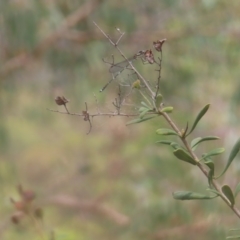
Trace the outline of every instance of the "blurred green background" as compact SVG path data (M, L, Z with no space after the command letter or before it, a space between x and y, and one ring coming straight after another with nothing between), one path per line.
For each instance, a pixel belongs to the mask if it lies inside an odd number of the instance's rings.
M205 192L207 181L198 169L176 160L167 147L154 144L161 138L155 134L155 129L168 126L161 118L138 125L125 126L129 118L94 117L92 132L87 136L89 125L81 118L50 112L47 108L64 111L62 107L55 105L54 97L63 95L70 100L69 107L70 112L82 113L87 101L89 113L97 112L96 99L102 112L114 111L112 104L117 94L117 85L113 83L102 93L98 92L110 78L108 67L101 59L106 57L110 59L112 53L118 61L122 58L94 25L93 20L115 40L119 35L115 28L119 28L126 33L119 46L128 57L143 49L150 49L154 40L167 38L163 51L161 90L166 104L175 107L172 116L180 128L184 128L187 121L191 123L198 112L206 103L211 103L211 108L190 139L198 136L215 135L220 136L222 140L202 145L198 150L198 155L217 147L226 146L226 153L216 159L218 167L216 171L220 172L233 145L240 134L239 125L240 85L239 81L240 29L240 3L236 0L229 1L219 0L121 0L84 1L78 0L0 0L0 9L0 187L1 194L0 205L0 238L4 240L21 239L41 239L29 221L24 221L16 226L11 223L10 218L14 211L10 198L18 199L16 187L19 183L25 188L33 190L37 194L36 204L42 207L44 212L44 231L48 237L53 230L56 240L95 239L103 240L172 239L225 239L229 228L237 227L237 217L218 199L207 201L177 202L172 197L172 191L187 190ZM227 174L219 181L234 188L239 181L240 165L235 161ZM157 78L153 67L139 62L135 64L149 80Z

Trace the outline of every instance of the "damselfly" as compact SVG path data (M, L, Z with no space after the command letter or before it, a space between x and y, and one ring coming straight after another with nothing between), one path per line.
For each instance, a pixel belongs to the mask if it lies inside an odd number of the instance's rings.
M114 64L110 67L109 71L112 75L112 79L110 79L110 81L99 91L101 92L115 79L118 75L130 65L130 63L140 57L143 57L146 51L142 51L142 50L140 51L132 57L121 62Z

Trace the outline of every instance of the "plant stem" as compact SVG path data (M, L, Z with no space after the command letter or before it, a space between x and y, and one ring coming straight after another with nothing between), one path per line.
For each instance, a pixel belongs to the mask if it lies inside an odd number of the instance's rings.
M181 132L178 128L177 126L172 120L167 113L163 112L162 115L168 123L172 128L172 129L176 131L176 132L180 137L181 140L189 153L196 162L196 164L205 176L208 178L208 172L204 167L199 161L199 159L196 155L192 150L190 146L185 137L181 137L182 133ZM228 199L223 193L220 186L219 185L216 180L212 179L212 184L214 187L219 193L220 198L227 204L232 211L236 214L239 219L240 217L240 211L234 206L232 206Z

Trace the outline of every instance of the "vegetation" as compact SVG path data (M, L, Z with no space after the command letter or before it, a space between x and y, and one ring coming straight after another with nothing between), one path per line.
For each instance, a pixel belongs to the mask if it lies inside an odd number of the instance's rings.
M237 227L238 204L237 191L239 170L238 163L239 138L238 107L239 100L238 65L238 3L222 1L69 1L54 1L50 2L21 0L17 1L0 1L0 42L1 46L0 63L1 92L0 111L1 116L0 129L0 171L2 198L0 211L2 217L0 239L140 239L223 239L236 233L227 232L230 228ZM111 68L125 57L137 58L131 66L130 61L119 76L112 71L117 80L112 81L102 93L98 92L111 78ZM202 201L177 201L173 198L179 199L214 198ZM216 183L215 176L219 176L224 169L228 170ZM110 46L108 39L115 43L119 40L118 45ZM93 22L107 35L106 39ZM163 144L171 146L173 154ZM157 116L149 121L142 122L153 116ZM27 216L23 217L18 212L22 212ZM205 192L208 185L211 191ZM155 46L149 46L154 40Z

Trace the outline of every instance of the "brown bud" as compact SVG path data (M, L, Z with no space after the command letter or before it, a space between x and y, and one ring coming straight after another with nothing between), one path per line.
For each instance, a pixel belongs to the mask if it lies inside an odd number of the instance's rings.
M42 219L43 217L43 212L42 208L39 207L35 209L34 214L36 218Z
M20 195L22 199L22 200L28 202L32 201L35 197L35 193L31 190L24 190L20 184L18 187L19 196ZM13 200L12 201L13 203Z
M13 215L11 218L11 220L14 224L18 224L20 220L21 219L17 216Z
M55 98L55 101L57 105L67 105L65 104L69 102L69 100L68 100L63 96L61 97L59 96Z
M24 201L29 202L35 199L35 197L36 197L34 192L30 190L26 190L22 192L22 197Z
M15 224L18 224L19 223L21 218L24 216L22 212L18 212L14 213L11 217L11 221Z
M89 121L89 113L86 111L82 111L82 113L84 116L84 121Z
M155 42L153 42L153 45L156 50L160 52L162 51L162 47L163 43L168 39L161 39L163 40L158 40Z
M15 201L14 204L15 209L22 212L26 212L27 208L26 202L22 201Z

